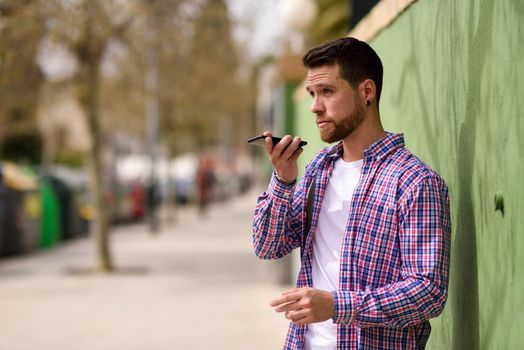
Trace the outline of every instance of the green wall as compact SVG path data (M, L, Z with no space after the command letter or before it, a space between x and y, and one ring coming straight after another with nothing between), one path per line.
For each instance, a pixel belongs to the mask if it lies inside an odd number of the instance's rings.
M387 130L405 133L407 147L441 174L450 188L453 230L452 255L448 303L443 314L432 322L433 330L428 349L524 349L524 343L524 155L524 124L522 112L524 108L524 0L419 0L398 17L395 22L376 36L370 43L382 58L384 66L384 86L380 106L383 123ZM297 102L296 130L298 134L311 143L300 161L302 168L321 146L309 107L311 100L305 96Z
M283 134L294 134L296 129L295 122L295 105L293 102L293 94L297 87L298 83L296 82L286 82L282 84L283 101L283 105L284 115L285 116L283 126Z

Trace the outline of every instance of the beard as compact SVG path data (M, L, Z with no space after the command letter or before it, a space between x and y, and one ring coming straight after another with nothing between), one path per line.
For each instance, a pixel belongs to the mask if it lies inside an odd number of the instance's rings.
M320 129L320 137L322 141L329 143L333 143L344 139L348 136L361 124L364 119L365 113L364 109L363 104L355 98L355 110L349 115L341 121L337 122L333 121L334 128L326 128Z

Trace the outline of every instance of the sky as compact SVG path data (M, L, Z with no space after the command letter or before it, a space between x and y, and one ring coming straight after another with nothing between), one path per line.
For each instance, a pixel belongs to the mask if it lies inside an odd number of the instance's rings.
M234 32L236 39L245 44L253 58L259 58L279 51L285 38L286 32L286 27L281 18L278 11L278 2L284 0L227 0L228 5L233 18L237 26Z

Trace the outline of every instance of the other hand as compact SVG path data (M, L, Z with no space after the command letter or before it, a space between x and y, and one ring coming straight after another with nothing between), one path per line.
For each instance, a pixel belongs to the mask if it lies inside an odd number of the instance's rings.
M275 308L275 312L284 312L287 319L298 325L320 322L328 320L334 316L334 301L332 293L327 291L307 287L305 288L297 288L286 291L272 301L270 305Z

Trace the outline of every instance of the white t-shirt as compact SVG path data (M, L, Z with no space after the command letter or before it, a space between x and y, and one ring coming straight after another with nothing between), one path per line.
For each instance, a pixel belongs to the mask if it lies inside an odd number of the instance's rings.
M340 252L349 213L352 196L360 177L363 161L346 162L341 158L335 162L333 171L327 186L313 239L312 278L314 288L329 291L333 291L338 289L340 263ZM331 319L324 322L309 324L305 335L305 350L335 350L337 342L337 328Z

